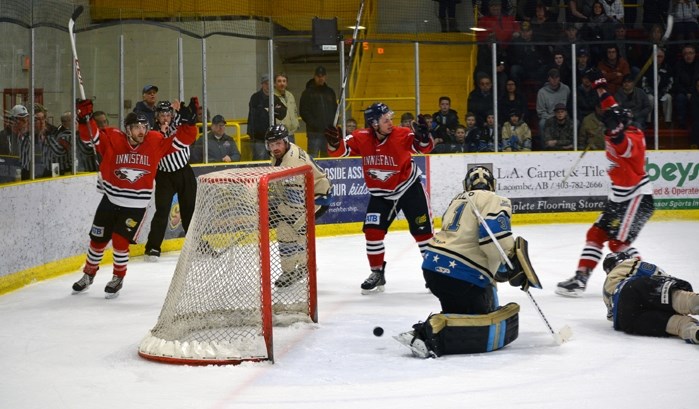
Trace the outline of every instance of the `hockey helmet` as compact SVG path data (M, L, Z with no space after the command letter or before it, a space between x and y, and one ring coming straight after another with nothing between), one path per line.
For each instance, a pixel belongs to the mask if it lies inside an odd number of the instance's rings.
M608 135L615 136L622 132L629 124L632 118L632 112L628 109L624 109L617 105L610 108L603 113L603 121L608 134Z
M277 125L274 125L269 128L265 134L265 145L269 151L269 143L274 141L283 140L288 143L289 142L288 138L289 134L288 130L285 125L281 124Z
M496 181L491 172L488 168L479 165L468 170L466 177L463 182L464 189L467 191L476 190L482 190L495 191Z
M608 274L619 264L625 260L626 260L632 257L626 252L619 252L615 253L609 253L605 258L603 262L603 267L604 271Z
M124 126L128 128L132 125L137 124L142 124L148 126L149 126L149 122L148 119L145 114L141 113L137 113L131 112L132 113L128 113L124 120Z
M158 101L155 108L156 113L159 112L172 112L173 110L172 104L168 101Z
M374 103L368 108L364 111L365 126L371 128L379 123L379 121L382 116L387 114L392 116L393 113L386 104L382 103Z

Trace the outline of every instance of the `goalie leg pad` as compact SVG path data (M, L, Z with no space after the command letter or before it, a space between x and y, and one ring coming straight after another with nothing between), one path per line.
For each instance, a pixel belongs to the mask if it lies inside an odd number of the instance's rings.
M464 354L490 352L501 348L513 342L518 337L518 315L520 307L515 303L509 303L488 314L471 315L461 314L434 314L424 323L414 325L415 330L425 342L429 349L438 356L452 354Z
M542 285L530 262L528 251L528 243L525 239L521 237L517 237L515 241L515 253L517 258L524 273L525 274L530 286L535 288L542 289Z

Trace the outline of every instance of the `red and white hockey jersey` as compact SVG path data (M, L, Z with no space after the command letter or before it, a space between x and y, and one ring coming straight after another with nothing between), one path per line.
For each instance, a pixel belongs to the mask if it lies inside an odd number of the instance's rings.
M644 133L632 125L624 130L624 136L622 141L618 144L612 143L609 137L605 137L606 153L606 157L612 163L608 172L612 184L609 199L615 202L623 202L639 195L652 194L652 185L645 171L645 153L646 149Z
M412 159L412 155L420 153L426 154L432 150L434 142L431 136L426 143L421 143L415 140L413 132L409 128L401 127L394 127L392 131L382 142L376 137L373 130L367 128L356 130L342 142L335 151L328 150L329 155L334 157L361 156L365 182L370 193L375 196L395 200L401 197L404 192L419 178L422 173Z
M178 150L184 149L196 140L196 128L192 125L181 125L173 138L164 138L160 132L150 131L145 135L144 142L134 147L129 144L127 134L116 128L98 129L94 120L90 120L93 138L92 142L96 150L102 157L99 170L102 178L102 185L109 200L116 205L132 208L146 208L154 192L154 182L158 164L163 156ZM79 124L79 133L81 140L85 143L90 143L90 135L86 124Z

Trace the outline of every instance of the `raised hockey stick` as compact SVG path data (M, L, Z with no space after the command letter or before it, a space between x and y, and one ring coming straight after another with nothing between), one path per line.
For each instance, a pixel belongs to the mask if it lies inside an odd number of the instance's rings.
M525 292L534 306L540 316L557 344L560 345L568 341L572 338L572 330L567 324L557 332L555 332L536 301L528 289ZM507 264L510 269L513 269L513 265L505 253L494 234L478 210L473 202L469 198L468 202L482 227L484 228L492 240L499 252L503 261Z
M661 39L659 46L663 46L670 36L671 35L674 23L674 18L670 10L668 14L666 29ZM652 64L654 60L654 56L652 52L651 54L639 72L636 76L633 82L634 86L638 83L645 74Z
M562 179L561 185L565 184L574 171L575 170L582 159L589 150L591 146L592 142L589 142L584 150L579 156L578 158L568 171L566 173L563 180Z
M80 97L84 101L86 97L77 52L74 31L75 22L82 13L84 9L82 5L79 5L74 11L68 23L68 27L72 51L76 69L76 76L78 80L78 85ZM95 155L95 161L99 169L99 157L93 142L92 130L88 122L88 126L87 126L94 155ZM98 174L98 185L99 183L99 171Z
M346 88L349 75L349 70L352 66L353 58L355 54L356 46L356 41L359 29L360 21L363 13L365 2L366 1L362 0L361 1L353 31L352 40L350 47L349 56L347 66L345 70L340 92L340 100L337 107L333 123L333 127L337 126L342 106L346 98L345 97Z

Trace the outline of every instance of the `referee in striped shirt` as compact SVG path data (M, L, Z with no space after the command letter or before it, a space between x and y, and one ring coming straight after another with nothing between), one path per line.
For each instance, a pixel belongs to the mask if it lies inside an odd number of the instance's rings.
M155 180L156 184L154 196L156 211L151 222L149 235L145 248L145 260L151 262L157 262L160 256L162 244L169 219L173 196L177 193L183 229L187 232L195 207L197 183L196 178L190 164L190 147L181 150L175 151L167 155L160 160ZM156 104L155 113L155 130L161 132L165 138L170 138L176 133L179 122L179 116L178 112L181 102L176 101L172 104L168 101L161 101ZM196 106L196 96L190 102L190 108Z

